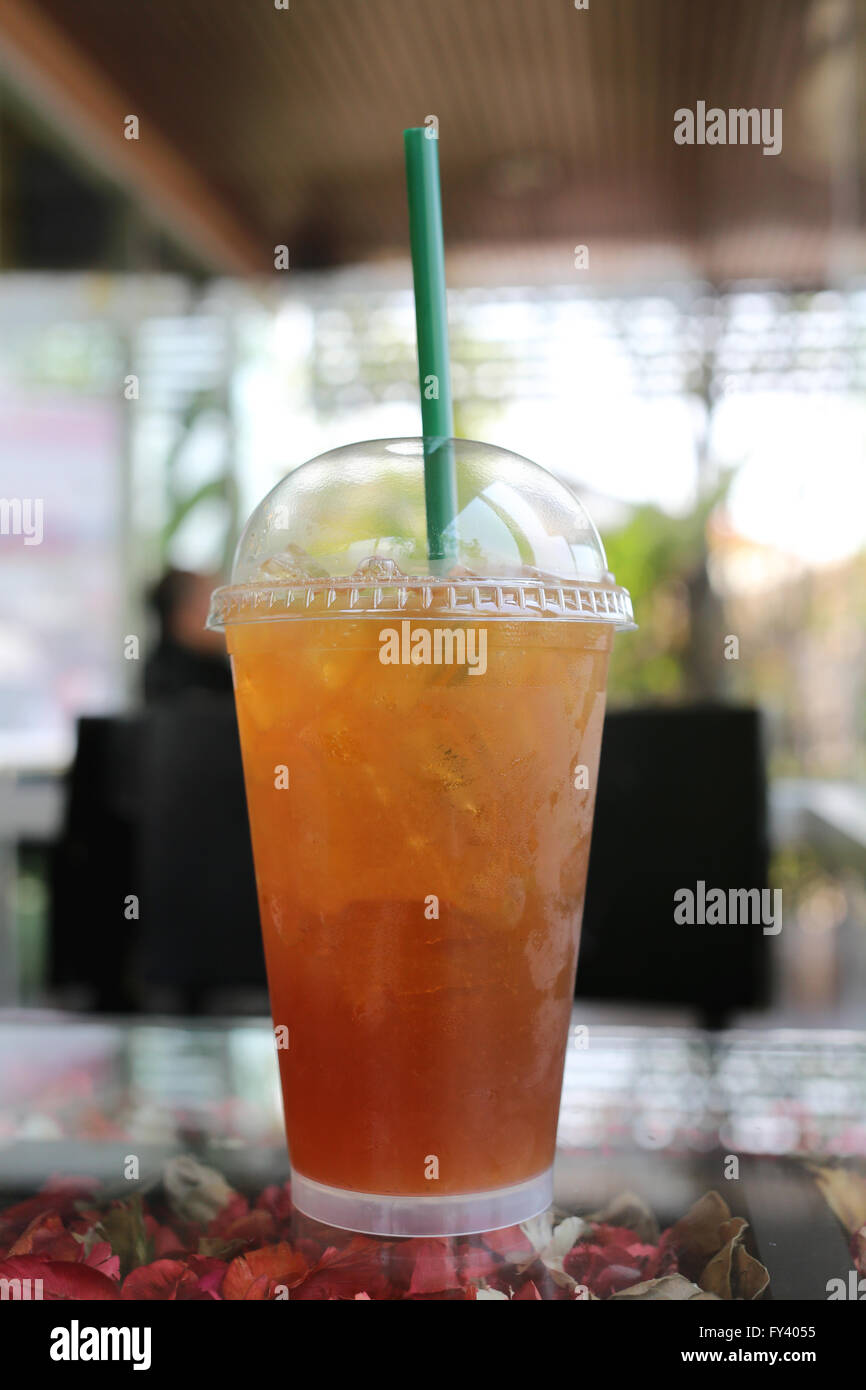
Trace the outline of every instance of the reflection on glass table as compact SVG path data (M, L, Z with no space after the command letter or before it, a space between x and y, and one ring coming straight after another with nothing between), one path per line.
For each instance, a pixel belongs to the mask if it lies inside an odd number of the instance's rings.
M559 1131L554 1212L517 1232L455 1242L385 1242L321 1228L291 1210L276 1061L267 1021L191 1024L124 1020L92 1022L54 1015L7 1014L0 1017L0 1205L5 1212L32 1197L46 1182L74 1176L90 1182L95 1201L125 1201L139 1191L148 1211L161 1211L177 1161L207 1166L222 1175L203 1207L220 1240L197 1226L166 1226L184 1253L175 1261L190 1289L190 1239L220 1250L225 1269L246 1250L248 1262L280 1244L304 1254L304 1278L292 1285L292 1297L357 1296L309 1291L330 1286L323 1272L310 1274L326 1251L381 1251L378 1267L402 1270L376 1297L442 1296L515 1297L606 1297L688 1269L692 1280L701 1275L682 1246L684 1217L704 1195L744 1226L736 1240L748 1278L732 1296L754 1297L755 1268L766 1267L770 1282L764 1298L828 1298L828 1280L848 1278L862 1249L853 1230L866 1180L866 1034L793 1032L706 1034L690 1030L574 1028L568 1049ZM427 1289L441 1277L411 1263L421 1246L443 1248L462 1293ZM221 1245L227 1218L218 1203L231 1201L240 1233ZM137 1156L137 1176L132 1183L123 1171L130 1154Z

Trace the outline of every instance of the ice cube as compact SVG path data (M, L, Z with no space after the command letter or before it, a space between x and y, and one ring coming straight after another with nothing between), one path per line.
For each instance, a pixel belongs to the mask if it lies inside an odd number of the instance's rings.
M328 578L327 571L300 547L293 543L289 543L284 550L270 557L259 568L256 575L256 581L269 581L281 584L302 585L312 580Z
M406 580L407 576L399 567L393 559L376 555L372 555L361 561L351 576L351 581L365 585L397 584Z

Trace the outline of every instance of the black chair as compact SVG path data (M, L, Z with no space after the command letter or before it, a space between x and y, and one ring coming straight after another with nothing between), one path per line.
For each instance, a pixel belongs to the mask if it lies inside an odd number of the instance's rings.
M768 846L765 775L759 714L750 708L708 707L611 711L605 722L576 991L578 999L691 1005L707 1026L720 1027L731 1010L761 1007L768 998L770 940L759 925L681 925L674 920L675 892L704 881L707 889L764 889L767 881Z
M236 717L231 696L192 692L150 709L144 717L138 851L138 881L140 885L139 966L144 985L166 987L177 993L183 1010L197 1013L216 991L247 989L265 994L265 974Z

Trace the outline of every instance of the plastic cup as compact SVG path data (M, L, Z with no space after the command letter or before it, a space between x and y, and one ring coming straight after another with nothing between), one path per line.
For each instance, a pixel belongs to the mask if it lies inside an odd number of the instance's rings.
M608 661L615 629L634 627L628 593L613 583L598 534L574 494L534 463L492 446L451 439L458 503L444 562L427 560L422 440L383 440L350 446L312 460L282 480L253 513L238 547L232 583L214 593L209 625L225 628L232 664L272 1011L278 1049L295 1205L312 1218L349 1230L401 1236L469 1234L525 1221L548 1206L600 751Z

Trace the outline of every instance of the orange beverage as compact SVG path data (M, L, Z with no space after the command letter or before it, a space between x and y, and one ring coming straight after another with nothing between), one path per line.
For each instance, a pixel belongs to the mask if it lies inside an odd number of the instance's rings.
M338 618L240 625L229 631L273 1018L288 1029L288 1047L278 1051L293 1172L327 1187L400 1196L480 1192L520 1184L547 1173L552 1163L588 856L611 632L600 625L496 621L484 625L487 669L455 664L381 664L383 621ZM414 633L436 623L411 621Z
M424 449L419 440L383 440L350 446L306 463L279 483L252 514L238 548L232 584L215 592L209 622L225 629L232 662L265 951L297 1208L320 1221L371 1233L446 1235L488 1230L529 1219L552 1200L552 1165L592 824L609 655L615 631L633 627L628 593L614 585L597 532L574 494L527 459L473 441L451 440L457 513L446 557L427 554Z

